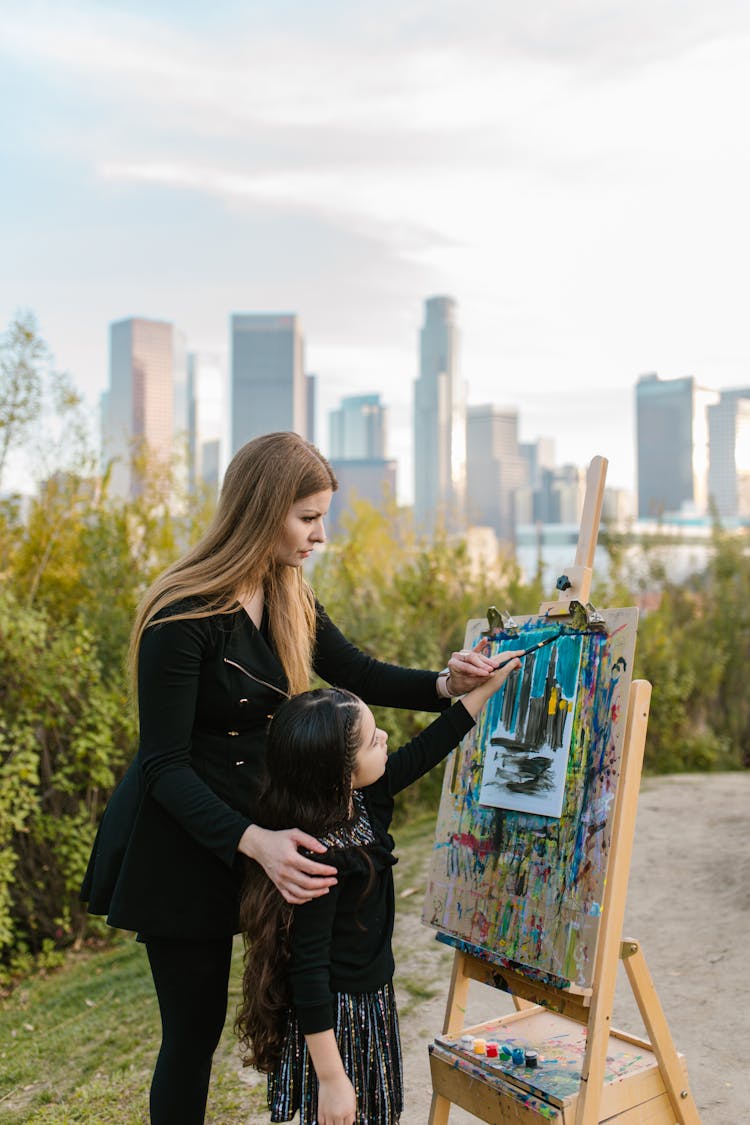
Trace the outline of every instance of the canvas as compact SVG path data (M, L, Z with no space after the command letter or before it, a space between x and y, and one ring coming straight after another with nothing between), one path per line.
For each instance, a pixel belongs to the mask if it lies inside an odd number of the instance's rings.
M485 708L480 719L479 741L483 748L483 768L479 804L559 818L563 806L568 756L578 689L580 661L584 638L581 633L559 634L555 629L555 639L548 645L523 657L521 668L513 673ZM530 629L524 635L524 645L530 647L544 641L550 627L545 623L540 629ZM494 656L518 646L514 637L487 643L484 647Z
M610 848L614 799L616 793L635 646L637 609L604 610L606 632L565 637L548 646L550 658L535 662L524 686L522 670L514 688L509 683L490 703L447 764L422 919L447 936L470 945L498 963L521 964L557 982L569 982L586 989L590 984ZM542 713L555 697L553 730L545 719L535 727L545 735L531 754L523 747L517 752L531 757L567 754L563 783L555 789L561 804L557 816L488 804L493 755L505 748L492 737L518 741L518 716ZM559 625L544 617L517 618L518 635L481 636L489 630L485 619L469 622L464 648L490 644L492 651L530 647L550 631L559 632ZM565 699L564 717L558 703ZM547 739L560 746L547 748ZM501 793L503 803L512 798Z

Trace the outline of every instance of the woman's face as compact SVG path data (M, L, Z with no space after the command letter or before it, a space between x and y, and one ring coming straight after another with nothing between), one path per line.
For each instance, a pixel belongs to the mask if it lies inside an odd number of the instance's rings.
M300 567L312 552L315 545L323 543L326 539L323 522L331 501L332 489L327 489L295 502L292 506L286 518L281 538L276 549L275 561L282 565Z
M360 715L359 742L352 777L352 788L361 788L374 783L384 774L387 760L387 733L377 727L373 714L365 704L360 701Z

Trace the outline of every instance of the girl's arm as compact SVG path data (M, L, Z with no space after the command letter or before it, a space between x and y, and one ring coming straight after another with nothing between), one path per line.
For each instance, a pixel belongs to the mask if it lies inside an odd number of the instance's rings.
M508 650L501 654L503 664L492 674L466 694L461 697L461 702L472 717L476 719L487 701L500 689L510 674L520 667L520 660L516 653L523 654L523 650Z
M354 1125L356 1112L356 1098L353 1086L345 1071L333 1029L305 1035L307 1046L319 1083L317 1122L321 1125Z
M485 703L500 688L511 673L521 665L515 650L502 653L503 664L497 671L487 678L444 713L411 741L389 756L386 768L387 790L391 797L410 785L444 759L470 730Z
M356 1109L355 1092L345 1071L334 1033L334 997L330 988L332 937L340 890L339 884L324 898L295 907L292 926L288 980L291 995L319 1082L318 1125L354 1125Z

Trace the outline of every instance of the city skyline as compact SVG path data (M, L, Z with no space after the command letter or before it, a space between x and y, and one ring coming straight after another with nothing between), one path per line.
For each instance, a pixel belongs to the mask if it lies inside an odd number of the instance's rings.
M66 8L32 1L7 21L1 45L5 205L0 216L5 268L0 283L0 322L6 325L17 308L32 308L61 368L70 370L94 411L107 380L107 324L127 316L169 320L188 334L191 351L225 351L229 310L295 308L308 341L307 368L320 376L318 431L323 445L327 413L343 395L378 391L391 407L391 446L405 490L411 493L410 406L422 302L426 294L451 292L458 298L469 405L490 403L519 410L521 442L550 434L562 463L606 455L612 485L633 489L635 477L634 382L645 371L670 379L690 375L712 389L748 384L750 347L746 330L750 150L740 116L749 94L750 9L731 1L599 4L461 5L384 2L374 23L362 4L280 2L263 8L220 1L209 10L158 0L122 5L84 0Z
M168 322L140 319L117 321L110 326L110 382L102 400L101 463L112 463L115 494L133 496L139 489L127 456L133 442L145 442L157 460L171 460L175 442L187 438L187 480L192 489L200 479L214 489L220 482L227 461L247 440L276 430L293 430L313 441L311 399L316 397L317 376L304 373L304 336L296 314L243 313L231 316L229 393L216 358L186 351L184 335ZM425 319L420 336L420 377L414 382L415 524L429 534L440 524L454 530L482 524L503 542L515 543L517 528L537 524L577 524L584 500L585 465L556 462L552 438L519 443L519 412L487 404L465 407L465 394L459 386L460 342L454 297L444 295L425 299ZM607 485L605 501L609 519L705 520L714 507L722 517L745 520L750 514L750 387L708 391L690 377L667 380L648 372L634 385L637 420L637 500L631 491ZM329 416L329 458L341 485L338 523L356 495L378 506L389 497L398 499L396 460L386 457L386 407L378 393L343 397Z

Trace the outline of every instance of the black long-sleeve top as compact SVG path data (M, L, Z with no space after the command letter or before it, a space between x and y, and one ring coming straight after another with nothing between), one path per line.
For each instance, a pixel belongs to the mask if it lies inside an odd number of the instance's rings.
M395 912L392 868L397 860L393 854L394 842L388 831L393 816L394 796L440 762L474 725L474 720L459 701L410 742L388 757L384 776L359 792L375 839L362 847L351 843L332 847L323 855L314 855L314 860L337 867L338 881L325 895L294 907L289 976L290 989L303 1033L309 1034L333 1028L333 993L357 993L374 991L390 981L395 970L391 944ZM370 878L373 884L362 900ZM370 865L362 852L366 849Z

